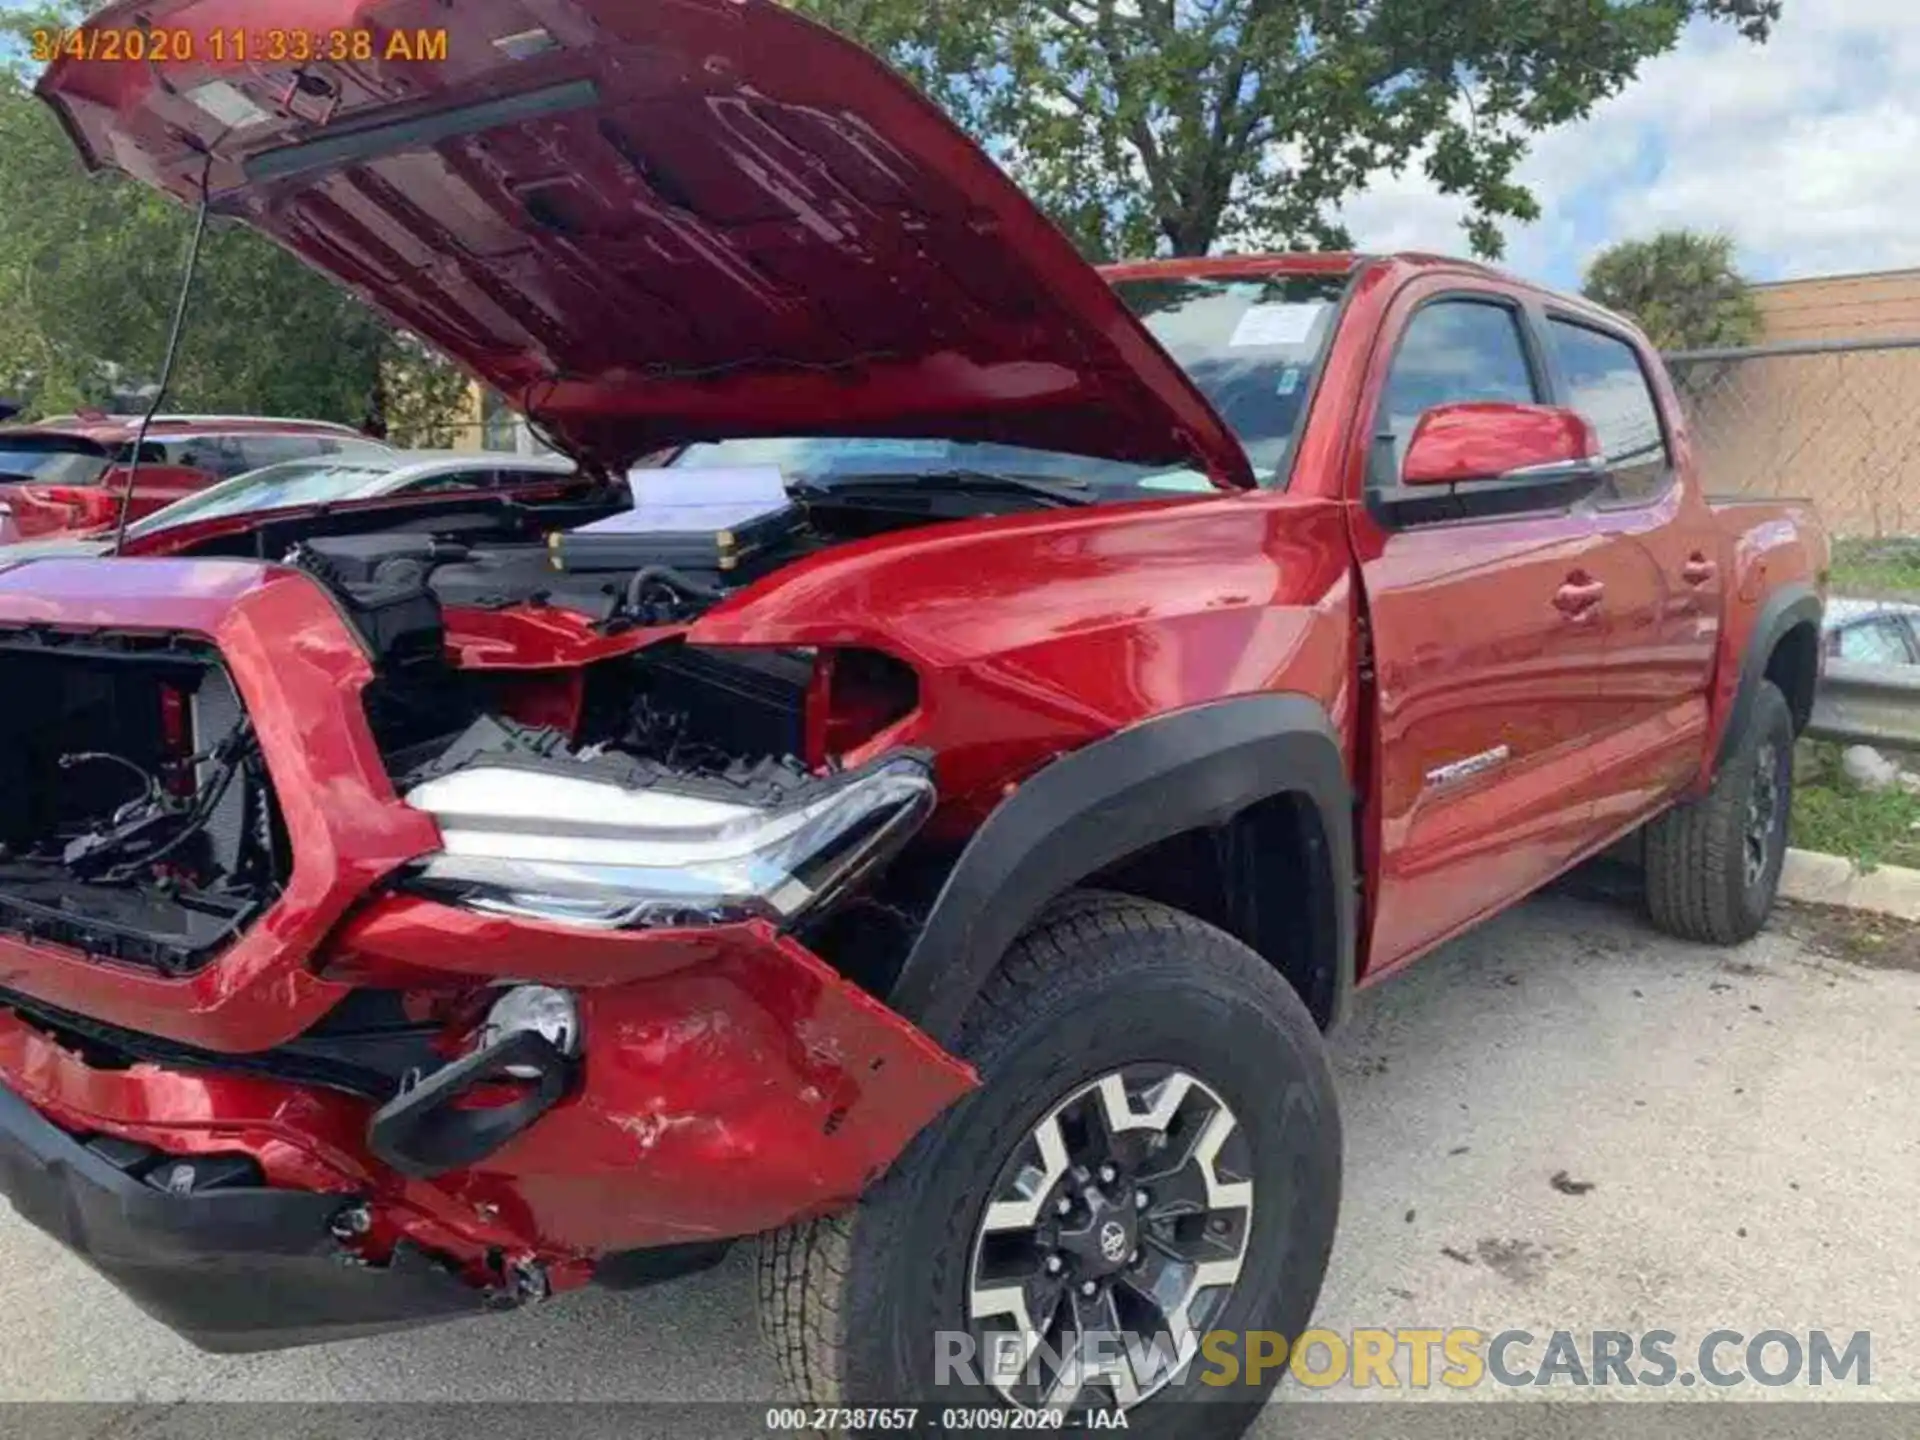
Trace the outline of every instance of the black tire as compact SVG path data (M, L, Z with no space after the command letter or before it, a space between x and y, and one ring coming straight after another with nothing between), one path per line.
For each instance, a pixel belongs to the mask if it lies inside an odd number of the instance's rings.
M1056 905L1016 942L967 1016L954 1049L978 1068L985 1084L925 1130L852 1211L763 1237L759 1273L762 1322L787 1383L807 1405L999 1404L992 1389L935 1385L934 1331L965 1331L976 1238L990 1193L1021 1143L1063 1097L1122 1067L1147 1064L1188 1070L1230 1107L1245 1138L1246 1169L1260 1200L1249 1209L1239 1278L1201 1328L1301 1334L1313 1313L1334 1236L1340 1191L1341 1143L1336 1100L1318 1031L1297 994L1258 956L1227 934L1180 912L1123 896L1080 891ZM1129 1414L1131 1433L1227 1437L1241 1434L1278 1376L1272 1367L1251 1387L1194 1384L1207 1365L1196 1359L1188 1383L1167 1386Z
M1646 828L1645 891L1648 913L1657 927L1680 938L1714 944L1737 944L1761 930L1775 902L1785 855L1791 802L1794 737L1792 714L1783 693L1770 682L1761 682L1742 732L1737 735L1709 793L1659 816ZM1770 809L1755 861L1754 808ZM1770 784L1774 800L1769 808L1764 801Z

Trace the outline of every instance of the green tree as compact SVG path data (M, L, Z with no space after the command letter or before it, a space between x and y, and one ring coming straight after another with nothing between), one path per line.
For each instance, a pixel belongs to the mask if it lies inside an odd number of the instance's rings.
M1763 324L1759 309L1736 265L1734 240L1728 236L1674 229L1645 240L1621 242L1602 252L1589 264L1582 291L1590 299L1634 318L1660 350L1684 350L1743 346L1757 340Z
M1091 258L1160 252L1201 255L1222 242L1240 249L1348 243L1333 214L1375 171L1419 163L1443 192L1468 199L1467 238L1475 252L1495 258L1503 251L1499 221L1536 219L1539 204L1514 177L1533 133L1578 119L1631 80L1646 59L1669 50L1694 17L1733 23L1751 41L1766 40L1782 0L789 0L796 8L859 40L903 70L992 151Z
M0 395L24 399L39 413L104 402L115 381L149 382L158 378L194 216L172 200L114 173L88 174L49 110L33 96L22 37L83 7L57 4L45 10L0 16L0 76ZM454 367L269 241L238 225L216 220L209 225L169 400L170 409L300 415L384 428L439 430L468 385Z

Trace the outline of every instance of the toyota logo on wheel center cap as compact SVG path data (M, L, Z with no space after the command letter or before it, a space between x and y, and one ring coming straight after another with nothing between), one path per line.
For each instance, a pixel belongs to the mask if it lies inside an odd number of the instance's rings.
M1099 1234L1099 1245L1104 1259L1111 1263L1117 1262L1124 1257L1129 1248L1129 1239L1126 1227L1117 1221L1109 1220L1102 1225Z

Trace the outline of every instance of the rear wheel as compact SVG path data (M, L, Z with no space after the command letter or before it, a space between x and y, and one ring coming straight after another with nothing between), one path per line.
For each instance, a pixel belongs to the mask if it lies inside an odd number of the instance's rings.
M1273 1384L1276 1366L1251 1385L1198 1383L1219 1368L1193 1356L1207 1330L1266 1330L1296 1337L1311 1317L1331 1245L1339 1198L1340 1144L1336 1105L1317 1030L1297 995L1257 956L1224 933L1180 913L1125 897L1082 894L1055 908L1015 944L964 1025L955 1050L980 1068L984 1086L924 1132L852 1212L773 1235L762 1244L762 1318L788 1382L809 1404L1059 1405L1127 1410L1131 1431L1201 1436L1238 1435Z
M1735 736L1711 790L1702 798L1677 807L1651 822L1646 831L1645 882L1648 911L1656 926L1683 939L1731 945L1752 937L1763 926L1776 898L1785 855L1791 805L1794 734L1791 711L1782 692L1770 682L1762 682L1741 733Z

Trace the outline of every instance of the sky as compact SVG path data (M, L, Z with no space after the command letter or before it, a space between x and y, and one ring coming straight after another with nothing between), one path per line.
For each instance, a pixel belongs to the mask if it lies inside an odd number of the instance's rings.
M1736 239L1741 267L1754 281L1920 266L1920 0L1785 0L1785 15L1764 48L1742 41L1730 26L1693 24L1675 50L1644 65L1639 79L1583 122L1538 137L1520 176L1541 202L1544 217L1532 226L1507 226L1506 267L1560 287L1574 286L1592 254L1609 243L1675 227L1723 231ZM1383 175L1342 214L1361 248L1462 251L1461 204L1441 196L1419 174Z
M1743 270L1756 281L1920 265L1920 0L1785 0L1785 15L1764 48L1741 40L1731 26L1694 23L1675 50L1648 63L1636 81L1585 121L1538 137L1520 175L1541 201L1544 218L1529 226L1507 226L1507 266L1555 286L1572 288L1594 253L1611 242L1678 226L1732 234ZM1437 194L1416 168L1399 176L1384 172L1341 213L1361 249L1464 252L1460 203ZM22 7L22 0L0 0L0 11Z

